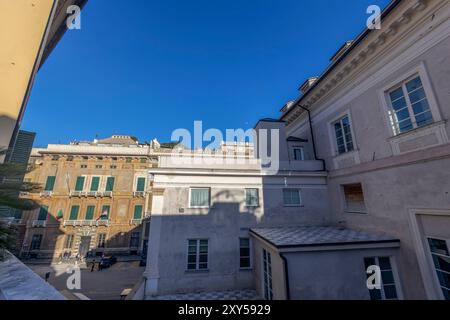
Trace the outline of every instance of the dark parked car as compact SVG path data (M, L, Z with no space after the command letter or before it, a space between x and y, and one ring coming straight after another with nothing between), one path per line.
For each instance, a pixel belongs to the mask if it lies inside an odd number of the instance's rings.
M117 258L114 256L106 256L101 259L99 265L99 269L109 268L117 262Z

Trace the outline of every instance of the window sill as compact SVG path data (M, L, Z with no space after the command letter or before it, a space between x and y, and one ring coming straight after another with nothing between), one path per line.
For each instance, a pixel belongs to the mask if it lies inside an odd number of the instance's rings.
M345 213L350 214L357 214L362 215L366 215L369 213L366 211L350 211L346 210Z
M288 205L284 204L283 206L289 208L301 208L306 206L303 205Z
M253 268L251 267L247 268L239 268L239 271L246 272L253 271Z
M209 273L209 269L204 269L206 270L185 270L185 273L190 274L205 274Z
M360 164L359 149L358 149L353 150L353 151L340 154L335 154L334 159L333 157L334 168L336 169L340 169L353 166L354 165Z
M392 150L394 155L398 155L410 152L421 150L440 145L444 144L449 142L449 141L445 127L447 121L440 121L422 127L416 128L407 132L402 133L392 137L387 140L391 144Z

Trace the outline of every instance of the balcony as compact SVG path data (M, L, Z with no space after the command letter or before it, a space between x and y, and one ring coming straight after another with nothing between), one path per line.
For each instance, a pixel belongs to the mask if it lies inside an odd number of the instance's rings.
M97 197L107 197L112 198L113 196L113 192L111 191L90 191L86 192L82 191L71 191L70 193L70 197Z
M130 225L141 225L143 220L141 219L131 219L130 221Z
M63 225L65 226L63 227L70 226L81 226L83 225L83 221L81 220L65 220Z
M42 197L47 198L52 196L53 195L53 191L43 191L40 193L40 197Z
M133 193L133 197L140 198L145 198L146 192L144 191L136 191L134 192Z
M97 226L109 226L109 220L97 220L99 221L95 221L97 222Z
M86 196L86 192L80 191L70 191L70 195L68 196L73 197L82 197Z
M44 220L34 220L32 223L32 227L35 228L42 228L46 227L46 221Z

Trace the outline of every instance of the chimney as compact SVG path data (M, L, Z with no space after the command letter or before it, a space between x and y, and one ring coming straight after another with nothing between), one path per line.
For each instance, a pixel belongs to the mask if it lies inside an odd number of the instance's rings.
M348 50L353 43L355 41L351 40L346 42L345 42L337 52L331 57L330 61L334 63L344 55L347 50Z
M315 83L318 79L318 77L312 77L310 78L309 78L300 86L299 91L303 94L305 94Z

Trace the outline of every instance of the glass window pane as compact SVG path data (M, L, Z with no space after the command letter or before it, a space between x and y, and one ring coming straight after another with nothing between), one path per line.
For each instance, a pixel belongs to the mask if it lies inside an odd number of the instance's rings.
M446 241L438 239L429 238L428 240L430 247L431 252L443 255L449 255L449 252L447 246Z
M199 262L202 263L206 263L208 260L208 256L206 255L200 255L199 258Z
M188 263L195 263L196 261L196 255L188 255Z
M249 247L250 241L248 238L240 238L240 246L243 247Z
M402 98L393 102L392 101L392 106L395 112L400 111L406 108L407 108L407 104L405 98Z
M442 270L448 272L450 272L450 257L444 257L433 254L433 256L432 254L434 264L437 269Z
M398 99L403 97L403 91L401 87L397 89L389 93L391 94L389 94L391 101L399 100Z
M432 115L430 111L423 113L417 116L416 117L417 126L419 127L424 126L433 122L433 118Z
M375 289L371 290L369 290L370 298L372 300L381 300L382 298L381 294L381 290Z
M368 258L364 258L364 262L366 270L369 266L375 265L375 259L372 257Z
M444 272L438 271L437 272L438 278L441 285L442 286L447 287L445 288L450 288L450 274Z
M406 84L407 91L410 92L411 92L421 87L422 87L422 83L420 77L418 77L410 81Z
M406 132L412 130L413 128L413 127L412 123L410 119L408 119L398 124L400 133Z
M384 291L386 300L387 299L396 299L398 298L396 289L395 285L386 285L388 286L383 286Z
M201 263L203 264L199 264L199 268L200 270L204 270L208 268L208 267L207 263Z
M399 111L395 112L395 117L397 122L401 122L411 118L408 110L409 109L405 108Z
M426 96L425 92L423 88L421 88L409 94L410 100L412 104L416 103L417 102L425 99L426 101Z
M379 265L381 270L389 270L393 269L391 267L390 258L388 257L380 257L379 260Z
M392 271L383 271L381 272L382 280L383 284L387 285L388 284L393 284L395 283Z
M191 189L191 201L190 205L193 207L209 207L209 189Z
M195 270L196 268L196 264L188 264L188 270Z
M428 102L426 99L412 104L413 110L415 115L422 113L429 110L430 109L429 106Z

